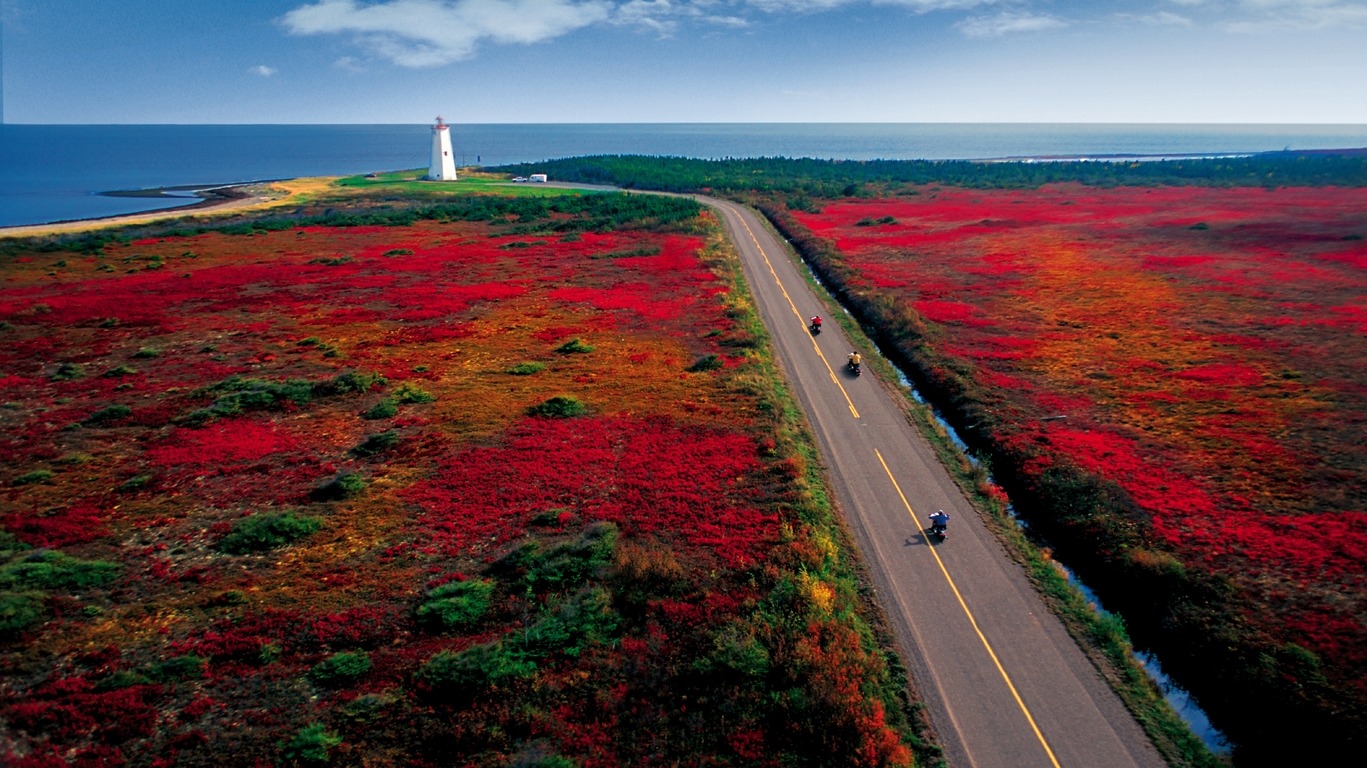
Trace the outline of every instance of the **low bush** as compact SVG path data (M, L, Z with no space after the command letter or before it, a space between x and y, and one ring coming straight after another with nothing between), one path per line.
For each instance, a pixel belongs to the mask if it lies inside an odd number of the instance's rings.
M89 425L97 425L106 423L127 417L132 414L132 409L128 406L116 404L104 408L92 414L82 422Z
M613 523L601 522L590 526L574 541L556 546L543 553L535 542L523 547L515 555L516 564L524 570L523 583L534 592L561 591L578 588L600 569L614 561L619 534Z
M152 680L164 683L196 679L203 677L206 663L206 659L196 656L188 655L169 659L154 666L149 670L148 675Z
M415 385L405 382L398 387L394 394L395 399L401 404L409 404L426 403L435 401L435 396Z
M486 614L490 606L494 583L486 580L470 580L446 583L430 590L416 612L418 620L437 629L445 630L460 629L474 624Z
M595 349L581 340L576 338L564 343L555 350L562 354L584 354L592 352Z
M85 561L54 550L38 550L30 552L22 552L0 567L0 588L19 591L28 590L79 589L104 586L112 582L122 568L119 564L105 561Z
M8 592L0 592L0 638L16 634L36 624L44 614L41 594Z
M17 477L13 480L13 485L18 486L41 483L45 483L50 480L55 475L51 470L43 469L37 469L23 474Z
M370 671L372 663L368 654L362 651L336 653L313 667L308 674L311 679L322 685L333 685L350 683Z
M529 415L547 418L570 418L584 415L588 413L588 408L582 402L575 398L567 396L555 396L538 405L530 407L527 411Z
M436 654L415 674L419 682L433 689L446 690L464 690L487 687L509 680L530 678L536 671L537 665L503 642L496 642L474 645L460 652L443 651Z
M362 418L369 420L375 420L391 418L397 414L398 408L398 402L393 398L384 398L369 409L362 413Z
M129 492L137 490L146 486L152 481L152 476L148 474L145 474L132 477L117 486L116 490L120 492Z
M285 545L316 532L322 525L321 519L296 516L293 512L253 514L237 522L229 533L218 542L217 549L229 554L245 554L265 551Z
M715 354L709 354L696 361L686 369L690 372L703 372L721 369L724 367L724 362Z
M397 432L391 430L384 432L370 435L361 443L350 450L351 454L360 457L366 457L375 455L391 448L399 443L399 436Z
M341 500L353 497L363 491L368 484L364 476L358 473L350 473L344 472L329 480L314 489L310 494L310 498L317 501Z
M285 760L306 764L317 765L329 762L331 750L343 743L341 737L327 730L323 723L312 723L301 729L288 742L281 744L282 756Z
M56 381L69 381L84 378L86 374L83 366L75 363L67 362L60 363L55 371L51 374L50 379Z
M538 362L520 362L507 369L506 373L519 376L531 375L540 372L546 368L545 364Z

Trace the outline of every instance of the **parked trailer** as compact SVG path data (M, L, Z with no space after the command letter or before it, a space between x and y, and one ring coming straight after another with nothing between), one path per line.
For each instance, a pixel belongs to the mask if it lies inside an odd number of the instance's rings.
M529 176L529 181L533 183L545 183L548 181L547 174L541 173L534 173Z

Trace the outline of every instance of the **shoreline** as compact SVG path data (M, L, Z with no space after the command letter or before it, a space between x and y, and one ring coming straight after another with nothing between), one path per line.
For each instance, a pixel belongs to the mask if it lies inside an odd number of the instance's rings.
M332 183L337 177L309 177L305 178L236 183L220 185L188 185L103 194L120 197L172 198L177 196L164 194L169 191L189 191L202 199L185 205L102 217L0 227L0 238L50 236L179 218L220 215L228 213L263 209L287 203Z

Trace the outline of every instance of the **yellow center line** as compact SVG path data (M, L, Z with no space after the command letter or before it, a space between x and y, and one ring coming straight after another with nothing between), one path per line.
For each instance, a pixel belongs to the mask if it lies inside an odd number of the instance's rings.
M974 616L938 554L934 545L927 546L966 616L1004 681L1007 687L1047 755L1052 766L1060 768L1060 764L991 645L980 628ZM880 452L875 448L875 454L909 514L919 527L919 520Z
M798 310L793 300L779 278L767 254L758 241L756 236L743 218L737 214L736 218L745 229L766 265L777 286L783 295L795 317L806 326L807 321ZM848 407L854 418L859 419L860 415L852 401L848 392L843 386L829 361L822 352L817 343L815 336L809 334L810 340L817 355L826 367L832 381L840 391L846 400Z

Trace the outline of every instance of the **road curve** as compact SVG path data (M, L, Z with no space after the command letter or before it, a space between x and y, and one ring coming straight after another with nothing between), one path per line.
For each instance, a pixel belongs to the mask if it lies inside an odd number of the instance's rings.
M739 252L746 278L772 337L776 355L815 432L838 501L856 537L907 664L950 765L959 768L1156 768L1166 765L1127 710L1037 595L942 467L925 439L909 423L891 388L879 385L870 371L856 379L841 368L852 347L836 323L827 323L819 337L809 335L805 319L824 311L783 244L751 209L718 199L698 197L720 215ZM932 546L922 533L927 513L944 508L952 516L950 539Z

